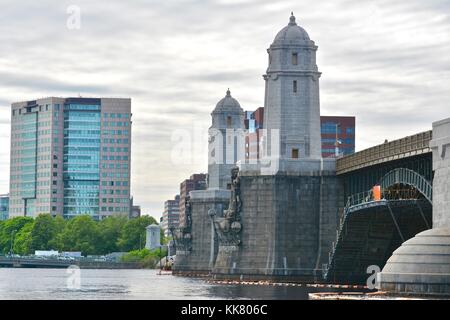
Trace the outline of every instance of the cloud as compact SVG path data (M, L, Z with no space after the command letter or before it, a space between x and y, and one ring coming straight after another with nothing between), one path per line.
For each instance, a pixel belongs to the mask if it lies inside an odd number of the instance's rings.
M1 83L3 87L19 90L36 90L47 91L50 89L57 92L76 92L108 94L112 93L113 88L104 85L100 85L92 83L87 84L71 83L61 80L53 79L45 75L41 75L37 77L32 73L26 74L16 74L4 72L0 72Z
M197 161L175 166L169 159L174 146L171 138L174 131L194 132L196 126L207 129L210 124L210 114L228 87L244 109L252 111L264 103L264 81L261 76L267 68L267 49L277 32L286 25L291 11L318 46L318 65L321 72L321 106L323 115L355 115L357 123L357 148L362 149L378 143L429 129L432 121L449 116L450 86L450 41L450 4L449 0L411 1L389 0L285 1L257 0L193 0L75 1L81 10L81 30L69 30L66 26L67 8L73 1L23 1L3 0L0 16L0 131L6 133L0 137L0 144L8 146L0 159L0 167L8 168L10 103L15 101L30 100L45 96L75 96L79 94L93 96L131 97L133 114L132 187L135 203L142 205L144 213L157 217L163 212L163 202L179 192L179 183L193 173L206 171L206 155L199 154ZM7 169L0 177L0 193L7 192L9 180ZM198 144L205 147L206 141L198 137Z

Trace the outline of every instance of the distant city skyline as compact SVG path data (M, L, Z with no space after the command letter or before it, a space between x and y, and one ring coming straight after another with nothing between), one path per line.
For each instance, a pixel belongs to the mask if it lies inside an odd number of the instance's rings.
M390 140L431 129L431 121L449 117L450 85L450 42L450 2L442 0L421 1L379 0L366 1L344 0L322 3L311 1L222 0L208 1L190 0L140 1L91 3L87 1L77 1L81 18L80 29L67 28L69 1L47 1L19 3L9 0L0 0L2 4L0 28L0 145L0 194L9 192L10 103L51 96L121 97L132 98L133 132L131 186L135 204L141 205L143 213L159 218L164 210L164 201L179 193L180 182L193 173L207 172L207 130L211 122L210 113L229 87L244 110L255 110L264 104L264 82L262 77L267 67L267 49L278 30L287 24L291 10L296 15L298 24L306 30L318 45L317 64L321 73L321 115L351 115L356 117L357 125L356 151ZM200 143L192 163L173 163L174 134L177 130L198 135Z

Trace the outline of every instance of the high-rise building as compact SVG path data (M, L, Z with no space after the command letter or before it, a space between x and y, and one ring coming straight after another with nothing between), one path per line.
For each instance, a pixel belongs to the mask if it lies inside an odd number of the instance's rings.
M9 195L7 194L3 194L5 195L0 195L0 221L5 220L9 218Z
M262 136L262 132L264 121L264 107L259 107L254 112L246 111L245 128L247 132L245 139L245 158L247 163L250 160L256 161L254 160L260 159L262 151L260 147L260 140Z
M69 218L86 213L96 219L115 214L128 216L130 209L130 165L131 143L131 99L101 98L60 98L51 97L36 100L12 103L10 183L10 216L36 216L42 213L49 213L54 216L58 215Z
M186 218L186 202L189 198L189 192L195 190L205 190L207 187L206 178L206 174L192 174L189 179L183 181L180 185L180 197L179 202L180 210L179 226L181 227L185 226Z
M326 158L330 157L334 157L351 154L355 152L355 117L327 116L321 116L321 129L322 151L322 157Z
M134 205L134 201L132 196L130 199L130 210L129 219L139 218L141 215L141 207L138 205Z
M165 201L164 206L164 211L162 216L161 225L162 228L166 237L171 235L170 228L179 228L180 210L180 196L176 195L174 199Z

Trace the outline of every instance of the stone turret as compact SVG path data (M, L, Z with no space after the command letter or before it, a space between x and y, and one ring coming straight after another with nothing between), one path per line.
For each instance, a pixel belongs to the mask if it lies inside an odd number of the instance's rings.
M295 17L292 13L288 25L278 32L273 42L267 51L269 55L269 64L265 76L265 112L264 116L268 137L265 147L265 157L284 160L303 159L321 159L319 81L320 73L316 64L316 52L318 48L303 28L297 25Z
M232 97L229 88L225 97L218 102L214 110L211 114L212 118L212 124L209 130L209 141L208 172L209 176L208 181L208 189L227 189L231 178L230 174L231 170L238 160L241 160L245 158L244 144L245 139L244 134L244 120L245 114L238 101Z

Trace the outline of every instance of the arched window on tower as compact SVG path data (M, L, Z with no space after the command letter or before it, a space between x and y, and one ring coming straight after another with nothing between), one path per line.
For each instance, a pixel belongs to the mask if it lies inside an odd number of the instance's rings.
M232 117L231 116L227 116L227 128L231 128L232 124Z
M297 93L297 82L295 79L293 82L293 92L296 93Z
M294 65L298 65L298 53L292 53L292 64Z

